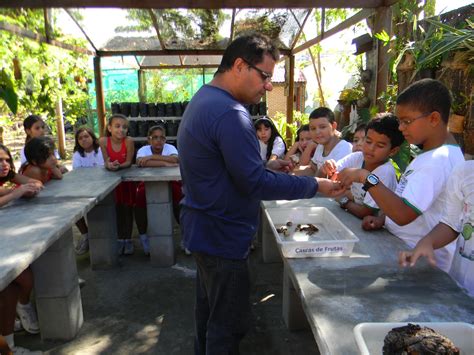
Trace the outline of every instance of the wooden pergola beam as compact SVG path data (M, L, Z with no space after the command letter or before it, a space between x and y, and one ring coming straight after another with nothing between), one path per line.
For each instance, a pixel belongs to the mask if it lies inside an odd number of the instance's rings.
M139 1L133 0L3 0L1 6L13 8L25 7L30 8L63 7L79 8L90 7L135 8L152 8L156 9L169 8L200 8L204 9L243 8L313 8L317 7L326 8L376 8L393 4L397 0L294 0L290 1L286 0L262 0L258 1L246 0L176 0L171 3L167 0L143 0Z
M101 57L122 56L138 55L141 56L170 56L189 55L193 55L197 56L202 55L221 55L224 53L225 49L218 50L214 49L203 50L183 49L181 50L170 49L166 50L122 50L118 51L114 50L107 50L105 51L101 50L97 51L97 55ZM281 55L286 55L290 54L290 49L279 49Z
M38 42L39 43L44 43L64 49L77 52L88 55L95 55L95 53L85 48L79 47L61 42L53 39L49 39L45 36L9 23L4 22L0 20L0 29L11 33L15 35L30 39Z
M357 13L353 16L340 23L333 28L297 47L293 49L292 54L298 53L308 48L309 48L325 39L342 31L343 30L348 28L354 25L370 16L374 13L374 9L363 9Z
M206 64L202 65L166 65L148 66L144 66L140 68L143 70L151 70L158 69L162 70L171 69L191 69L212 68L216 68L220 65L218 64Z

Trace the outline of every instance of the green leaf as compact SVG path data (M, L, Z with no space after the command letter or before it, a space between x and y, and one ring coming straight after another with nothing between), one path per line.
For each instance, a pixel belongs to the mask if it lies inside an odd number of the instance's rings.
M17 113L18 105L18 97L14 89L13 83L7 73L3 69L0 73L0 98L3 99L11 111L15 114Z
M374 36L378 39L384 43L384 46L388 45L390 41L390 37L386 31L384 30L381 31L383 32L377 33Z

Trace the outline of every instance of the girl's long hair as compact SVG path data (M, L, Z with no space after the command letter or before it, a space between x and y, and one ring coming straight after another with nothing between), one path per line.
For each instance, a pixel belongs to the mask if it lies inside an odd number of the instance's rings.
M267 146L267 150L266 159L269 160L271 156L273 148L274 140L275 142L276 137L280 137L284 143L285 149L284 153L286 154L287 150L286 144L282 137L273 123L271 119L265 117L257 120L254 124L255 129L258 130L259 127L263 125L264 126L271 129L271 135L268 142Z
M24 129L26 134L25 143L25 144L28 143L31 138L28 133L26 133L27 128L28 129L31 129L34 124L39 121L43 121L43 120L40 116L36 115L30 115L24 119L23 124Z
M85 153L84 149L80 145L78 141L79 135L84 131L88 133L92 138L93 144L93 148L95 152L96 153L97 153L100 146L98 140L93 131L93 130L88 127L82 127L77 130L77 131L75 135L75 145L73 150L74 152L78 151L81 156L81 157L85 157Z
M9 172L5 177L1 177L0 180L1 183L3 183L12 179L13 179L16 174L15 171L15 167L13 161L12 156L8 148L4 145L0 143L0 150L2 150L7 153L8 156L10 161L9 163L10 167L10 171Z

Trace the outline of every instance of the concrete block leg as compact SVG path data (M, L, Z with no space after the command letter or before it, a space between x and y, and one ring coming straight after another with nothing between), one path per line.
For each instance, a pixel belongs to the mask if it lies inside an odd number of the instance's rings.
M41 332L42 339L65 340L73 339L77 334L83 323L83 315L74 248L73 243L72 229L69 229L32 264L34 278L36 301L36 305Z
M262 251L263 261L266 263L272 263L281 262L282 260L279 252L279 248L274 235L270 227L269 222L262 210L260 217L262 245Z
M108 269L117 265L117 233L116 210L113 192L112 192L90 211L88 215L90 257L92 269Z
M175 252L173 236L173 220L172 205L171 190L169 182L163 181L157 182L145 182L146 190L148 224L147 233L150 239L150 256L152 265L158 267L168 267L175 264Z
M284 268L283 281L282 313L285 324L290 331L309 329L310 327L303 309L300 296L297 290L294 288L293 283L288 273L286 264Z

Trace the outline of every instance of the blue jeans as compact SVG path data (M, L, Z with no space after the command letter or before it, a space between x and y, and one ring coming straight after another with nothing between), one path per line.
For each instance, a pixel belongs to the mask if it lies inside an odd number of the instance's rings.
M195 355L212 355L239 354L239 343L248 331L251 322L250 299L250 288L248 264L248 260L232 260L206 254L193 252L197 267L196 301L195 312Z

